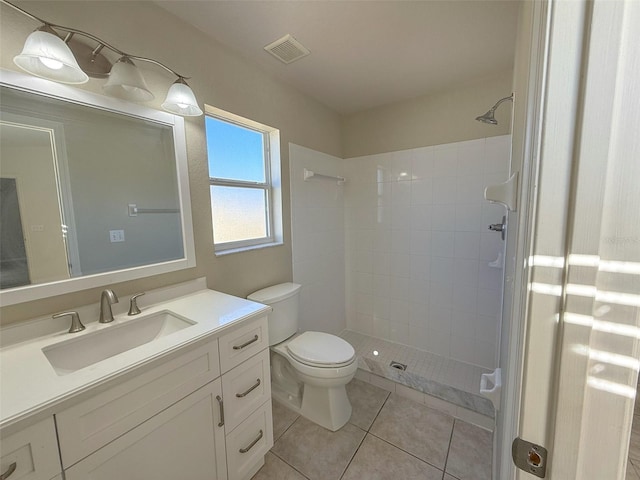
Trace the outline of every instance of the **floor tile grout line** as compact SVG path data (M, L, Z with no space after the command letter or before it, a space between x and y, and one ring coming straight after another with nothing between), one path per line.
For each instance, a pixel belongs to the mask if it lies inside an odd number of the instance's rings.
M442 472L442 480L446 475L450 475L452 479L461 480L446 471L450 453L453 435L457 419L453 418L454 422L451 432L444 465L442 469L391 442L372 433L371 430L391 397L392 392L386 391L386 395L381 405L378 409L372 421L366 429L349 422L352 426L364 432L363 437L338 478L343 479L358 453L368 435L370 435L384 442L384 443L405 453L419 461ZM304 478L309 479L306 475L274 452L270 450L276 457L290 467ZM274 443L280 440L293 425L302 417L299 414L286 428Z
M423 459L399 446L394 444L370 431L376 421L382 412L382 410L391 396L391 392L390 392L383 404L378 413L371 424L367 433L398 449L411 456L435 468L436 468L442 472L442 476L444 479L444 474L446 473L444 469L447 464L447 460L449 456L449 450L451 447L451 436L449 436L449 446L447 449L447 456L444 462L445 467L441 469L435 465ZM451 435L453 434L453 426L451 429ZM454 427L455 425L455 417L452 417L454 421ZM403 398L400 394L399 398ZM446 415L450 417L452 415Z
M277 439L274 439L274 445L278 440L282 438L282 437L298 420L298 419L302 416L298 414L296 418L291 423L278 437Z
M453 436L455 429L457 420L454 416L454 421L451 432L449 441L449 445L447 450L447 454L445 459L444 472L447 473L447 468L449 456L451 449L452 442Z
M382 406L378 412L367 432L368 433L390 445L425 463L443 472L443 479L445 471L443 466L442 471L440 468L408 451L405 450L399 446L394 444L387 440L375 434L370 431L374 424L377 419L382 411L388 400L391 396L392 392L389 392ZM449 447L447 450L447 454L450 447L451 436L449 442ZM447 458L445 458L445 468L446 466L446 462ZM403 398L402 395L398 397ZM455 417L454 420L455 423ZM453 433L453 427L452 430Z
M360 449L372 426L390 396L391 392L387 392L387 395L376 415L371 423L366 430L365 430L350 422L349 423L355 427L366 432L359 444L354 453L347 464L344 470L338 480L342 480L352 462Z
M365 434L359 444L349 461L342 472L338 480L342 480L353 460L357 454L363 443L368 433L367 431L364 431ZM361 430L363 430L358 427L355 427Z
M274 451L273 452L273 447L275 447L276 442L281 439L284 435L301 417L301 415L297 415L293 422L282 432L278 438L274 440L274 446L268 451L281 460L287 465L293 469L305 478L305 479L309 480L310 479L295 467L287 462L286 460L282 458Z
M342 471L338 480L342 479L347 470L361 446L368 433L368 431L361 428L349 422L353 426L359 430L363 431L364 435L362 439L359 443L354 453L349 460L349 461L343 471ZM289 463L275 452L273 448L268 451L270 452L285 463L287 465L302 475L305 479L309 480L309 477L308 477L294 466ZM287 428L278 438L279 439L294 425L302 415L298 415L298 416ZM387 399L388 397L391 395L387 395ZM274 441L274 447L276 442ZM386 398L385 401L386 404Z
M274 452L270 450L268 451L272 453L272 454L282 461L291 468L297 472L305 478L305 479L310 480L309 477L308 477L294 466L290 464L284 459L278 455Z
M373 425L379 416L391 395L392 392L387 392L387 395L385 399L380 408L376 414L373 420L365 432L369 433Z
M349 424L360 430L364 432L364 435L358 446L349 460L349 461L340 475L339 479L342 479L347 471L352 462L363 443L365 438L369 433L369 431L390 397L392 392L387 392L385 399L381 406L377 412L375 417L369 426L366 430L350 422ZM271 454L272 453L286 464L308 479L308 477L301 472L292 465L291 465L284 459L277 455L274 451L270 450ZM278 440L283 437L286 432L296 423L301 416L299 415L285 430L278 438ZM275 445L277 440L274 440L274 447Z
M407 454L423 463L424 463L444 473L446 472L439 467L429 462L406 450L399 446L394 444L387 440L373 433L369 432L367 433L371 435L389 445Z

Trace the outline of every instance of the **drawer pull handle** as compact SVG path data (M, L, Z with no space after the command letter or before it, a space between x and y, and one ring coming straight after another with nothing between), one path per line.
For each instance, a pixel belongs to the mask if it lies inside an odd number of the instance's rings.
M258 435L257 438L252 441L248 446L244 448L240 448L239 451L241 453L247 453L250 449L254 447L256 443L258 443L261 438L262 440L263 434L263 430L260 430Z
M9 465L8 469L3 473L0 476L0 480L5 480L9 478L15 471L17 467L17 463L13 461L13 463ZM252 444L249 448L251 448Z
M246 396L255 389L261 384L261 380L259 379L257 379L255 384L249 388L249 389L242 393L236 393L236 397L238 398L242 398Z
M218 395L217 394L216 399L218 401L220 412L220 422L218 423L218 427L220 427L224 426L224 408L223 399Z
M240 350L257 341L258 341L259 337L257 334L256 334L253 339L250 340L241 345L234 345L233 348L235 350Z

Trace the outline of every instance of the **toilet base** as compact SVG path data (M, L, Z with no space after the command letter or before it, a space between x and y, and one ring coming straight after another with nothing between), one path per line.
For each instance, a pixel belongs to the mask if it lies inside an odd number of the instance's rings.
M346 424L351 417L352 407L346 393L345 385L330 388L322 387L317 387L307 384L304 387L302 402L301 415L331 431L336 431Z
M295 395L288 391L284 389L279 385L272 381L271 390L273 399L299 414L300 414L302 401L302 395ZM301 387L300 392L303 391Z
M345 385L341 386L328 388L324 387L315 387L311 385L304 385L302 394L302 398L293 395L281 388L276 384L272 384L272 395L273 399L311 421L331 431L336 431L343 427L351 417L352 407L346 393Z

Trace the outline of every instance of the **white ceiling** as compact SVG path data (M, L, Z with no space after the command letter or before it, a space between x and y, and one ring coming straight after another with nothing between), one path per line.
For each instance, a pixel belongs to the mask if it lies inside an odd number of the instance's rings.
M484 0L360 1L333 0L261 1L158 1L158 5L196 27L277 77L340 113L346 114L427 94L512 68L515 46L518 4L516 0L488 1ZM311 51L310 55L287 66L262 49L287 33L291 34Z

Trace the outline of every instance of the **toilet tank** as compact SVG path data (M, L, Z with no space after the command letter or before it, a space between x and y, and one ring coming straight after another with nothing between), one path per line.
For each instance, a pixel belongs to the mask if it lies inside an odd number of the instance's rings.
M284 283L262 289L251 294L247 297L249 300L265 304L271 306L273 310L268 317L269 344L274 345L281 342L296 333L298 328L299 296L301 285L293 283Z

